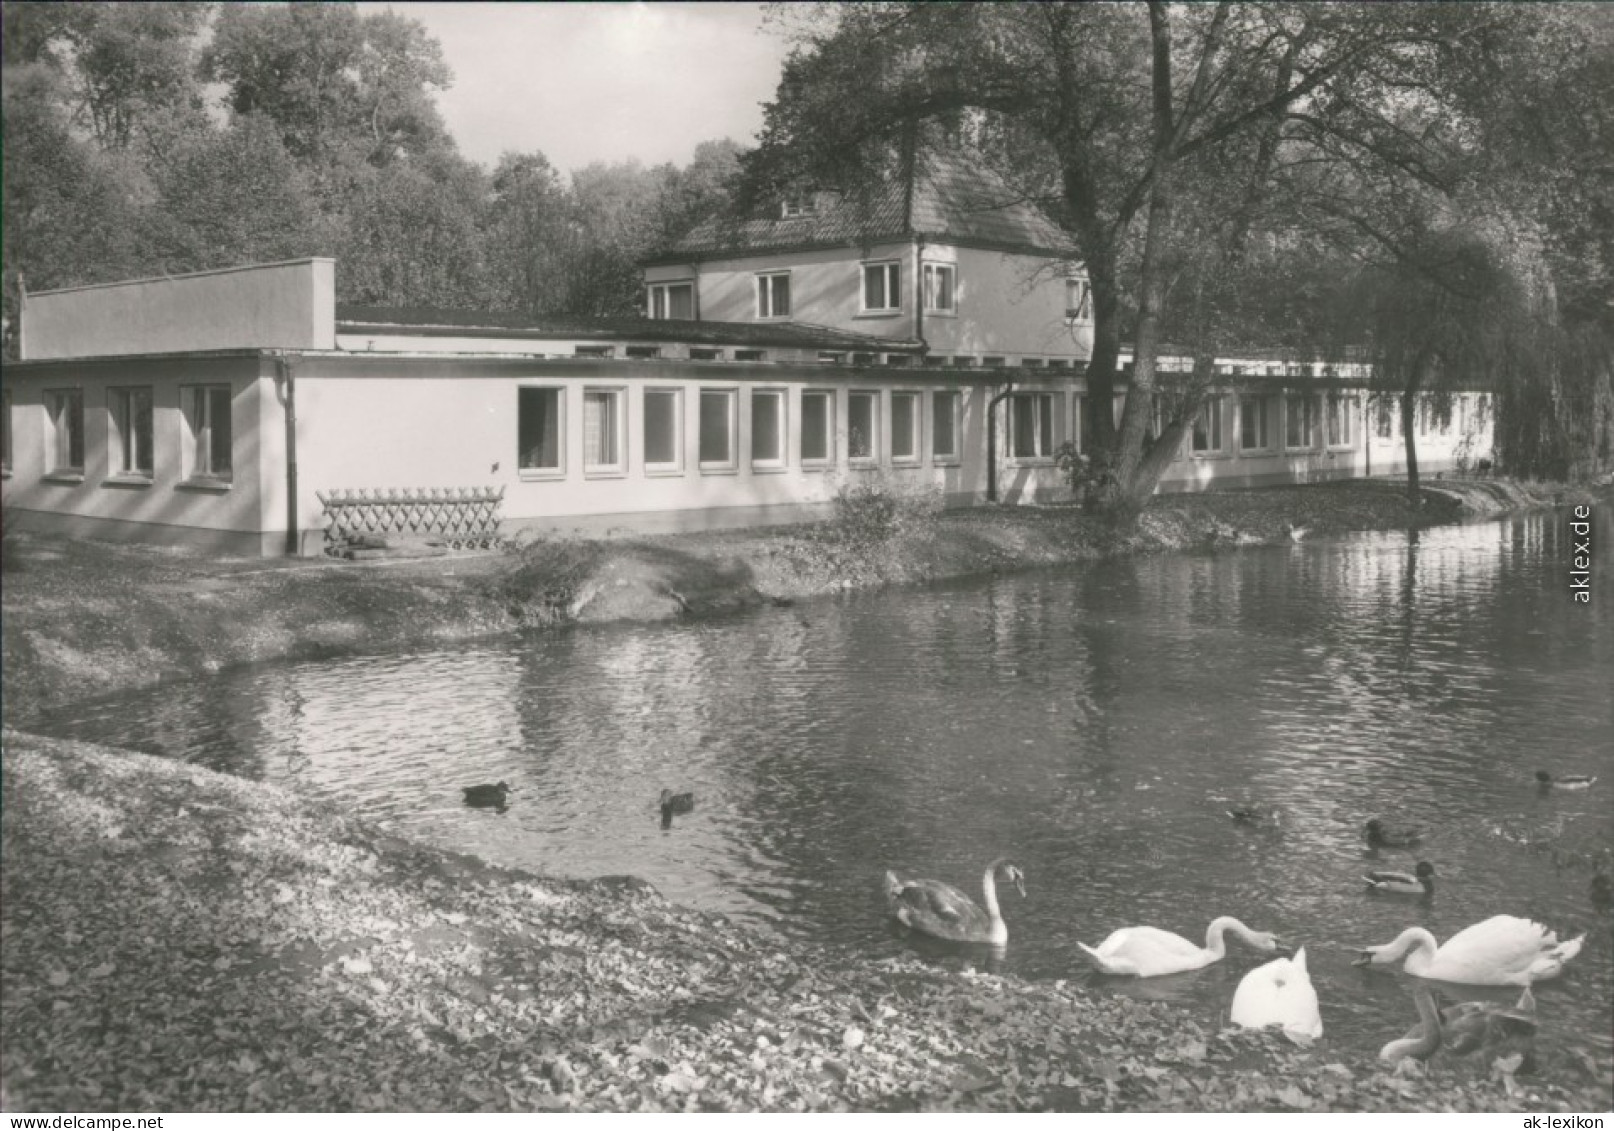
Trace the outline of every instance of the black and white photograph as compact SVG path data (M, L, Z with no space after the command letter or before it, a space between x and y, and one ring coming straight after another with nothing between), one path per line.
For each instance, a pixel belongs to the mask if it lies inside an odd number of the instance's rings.
M3 2L0 441L0 1113L8 1128L181 1130L223 1117L628 1113L1075 1115L1102 1120L1477 1114L1499 1127L1601 1129L1614 1101L1614 1L612 2Z

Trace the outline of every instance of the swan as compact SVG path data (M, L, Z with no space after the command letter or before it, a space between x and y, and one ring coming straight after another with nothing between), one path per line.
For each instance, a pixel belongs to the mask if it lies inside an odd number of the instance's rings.
M1417 976L1470 985L1524 985L1558 976L1567 962L1580 952L1585 935L1560 943L1555 933L1538 922L1501 914L1464 929L1441 946L1427 929L1410 926L1389 944L1365 947L1354 965L1391 965L1405 957L1405 972Z
M1298 544L1307 536L1311 528L1308 526L1297 526L1292 523L1288 523L1286 529L1289 537L1292 542Z
M1545 770L1538 770L1534 776L1539 788L1543 790L1553 788L1565 790L1580 790L1590 788L1597 780L1596 775L1570 775L1554 776Z
M1437 1011L1431 990L1420 982L1412 990L1420 1021L1402 1037L1391 1041L1380 1050L1379 1059L1392 1063L1406 1058L1427 1059L1443 1044L1454 1054L1465 1054L1492 1042L1493 1037L1513 1035L1531 1037L1537 1028L1536 1003L1528 985L1513 1007L1482 1001L1465 1001Z
M943 882L926 879L900 879L894 871L885 874L885 892L890 913L897 921L914 930L943 940L1001 945L1007 942L1008 933L998 904L995 879L999 872L1024 897L1024 877L1020 867L1007 857L999 857L986 866L982 880L984 910L960 890Z
M1252 930L1233 917L1223 916L1212 921L1207 930L1206 944L1202 949L1184 937L1157 928L1144 926L1116 930L1095 948L1077 942L1097 969L1108 974L1151 977L1198 969L1220 960L1225 954L1225 934L1230 930L1254 949L1269 952L1279 949L1278 939L1271 933Z
M474 807L494 807L502 809L506 806L506 796L510 788L503 780L495 784L480 784L462 788L465 804Z
M1380 870L1368 872L1364 878L1370 892L1390 894L1408 894L1423 897L1432 896L1434 889L1434 867L1429 861L1422 861L1417 864L1413 873L1400 871Z
M1365 823L1364 832L1367 842L1374 847L1408 847L1418 844L1422 838L1422 830L1409 826L1399 826L1374 818Z
M1278 958L1248 972L1241 980L1233 997L1230 1013L1232 1023L1247 1028L1259 1028L1274 1024L1280 1025L1284 1032L1306 1043L1319 1039L1324 1034L1318 999L1307 970L1305 951L1302 946L1292 958Z

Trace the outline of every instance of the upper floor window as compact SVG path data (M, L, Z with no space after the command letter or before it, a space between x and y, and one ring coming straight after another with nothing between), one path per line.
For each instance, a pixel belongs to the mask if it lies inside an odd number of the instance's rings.
M112 441L116 448L111 455L111 470L114 475L149 478L153 475L153 391L150 386L140 387L113 388L109 392L113 422Z
M866 312L888 312L897 311L901 309L900 286L900 265L897 261L880 262L863 265L863 278L862 309Z
M922 276L925 311L935 313L956 313L956 267L950 264L924 263Z
M690 320L694 319L694 284L686 281L682 282L650 284L648 288L648 313L650 318L659 320L668 319Z
M788 219L809 216L816 212L814 193L804 190L793 190L786 193L781 202L781 218Z
M757 275L757 314L759 318L786 318L791 314L790 299L790 276L788 272L780 273L761 274Z
M83 395L81 388L47 390L45 396L51 428L48 438L47 467L51 472L82 474L84 466Z
M181 391L183 418L187 433L185 477L224 480L231 479L233 465L232 456L233 440L231 414L231 388L227 385L185 386Z
M1066 279L1066 317L1078 320L1090 320L1092 316L1091 291L1088 280L1080 277L1071 277Z

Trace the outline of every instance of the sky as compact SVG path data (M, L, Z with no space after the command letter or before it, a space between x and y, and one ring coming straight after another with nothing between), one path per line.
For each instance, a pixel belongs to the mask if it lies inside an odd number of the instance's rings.
M364 11L392 10L421 22L440 43L455 82L438 96L438 105L464 156L491 166L504 151L541 152L555 168L568 172L597 161L687 164L698 142L726 137L750 145L762 122L761 104L774 95L787 46L777 32L762 28L762 5L754 3L378 3L358 5Z

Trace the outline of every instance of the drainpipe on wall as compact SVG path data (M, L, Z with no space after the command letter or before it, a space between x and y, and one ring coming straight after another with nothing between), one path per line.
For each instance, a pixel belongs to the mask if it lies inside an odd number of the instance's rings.
M299 359L297 354L283 353L275 357L282 380L277 383L277 395L285 409L286 484L287 500L285 551L288 556L297 556L300 552L300 535L298 509L298 479L295 383L295 369Z
M986 415L987 443L987 502L998 502L997 489L997 465L995 412L998 405L1012 394L1013 383L1012 379L1005 383L1004 389L989 402Z

